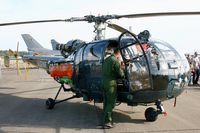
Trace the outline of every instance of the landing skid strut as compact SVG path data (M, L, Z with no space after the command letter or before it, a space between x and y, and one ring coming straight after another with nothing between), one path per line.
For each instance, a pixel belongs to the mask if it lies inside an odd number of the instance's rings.
M67 89L68 88L65 88L64 84L61 84L61 85L54 99L50 98L49 97L46 101L46 108L49 109L53 109L55 105L62 102L67 101L71 99L77 98L80 96L75 95L71 97L61 100L56 100L62 88L64 91L64 92L71 91L71 88Z

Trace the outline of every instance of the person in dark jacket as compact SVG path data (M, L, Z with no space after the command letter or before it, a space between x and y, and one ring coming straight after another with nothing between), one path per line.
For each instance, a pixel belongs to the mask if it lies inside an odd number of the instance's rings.
M113 109L115 106L116 101L117 97L117 79L125 77L124 76L124 74L120 64L119 59L121 55L119 49L114 48L116 49L112 50L114 51L114 53L109 55L108 57L108 54L105 60L104 59L103 68L103 99L104 97L103 106L103 114L104 128L112 128L113 126L112 113Z

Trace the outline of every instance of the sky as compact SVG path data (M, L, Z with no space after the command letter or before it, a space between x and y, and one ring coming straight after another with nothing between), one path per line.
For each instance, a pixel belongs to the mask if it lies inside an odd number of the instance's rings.
M9 0L0 0L0 23L20 21L40 20L49 19L65 19L73 17L82 17L86 15L101 15L116 14L121 15L139 13L157 12L174 11L200 11L200 0L127 0L58 0ZM153 39L154 38L159 39L169 43L182 54L185 53L194 53L194 51L200 52L200 31L200 16L190 16L156 17L147 18L127 19L112 20L111 22L128 29L131 25L133 33L137 34L144 30L149 30ZM92 23L82 22L74 22L72 23L60 22L52 23L32 24L13 26L8 26L0 27L0 50L4 50L11 49L16 50L17 44L19 41L19 50L27 50L26 46L20 34L31 34L43 47L51 49L50 39L54 39L61 43L65 43L70 40L75 39L80 39L88 42L93 40L94 36L93 30L94 30ZM120 33L107 28L106 33L106 38L114 37L118 37Z

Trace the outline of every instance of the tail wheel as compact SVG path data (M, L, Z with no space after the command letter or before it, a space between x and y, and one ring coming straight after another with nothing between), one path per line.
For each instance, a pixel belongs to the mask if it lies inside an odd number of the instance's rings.
M53 109L55 105L55 100L51 98L48 98L46 101L46 108L49 109Z
M151 122L156 121L158 117L158 113L156 109L152 107L148 107L150 108L147 108L145 112L145 116L146 120Z

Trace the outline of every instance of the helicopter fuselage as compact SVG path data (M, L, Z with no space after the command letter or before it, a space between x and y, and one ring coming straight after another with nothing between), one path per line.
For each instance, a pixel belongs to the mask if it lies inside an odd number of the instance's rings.
M141 49L131 38L126 38L119 42L122 59L123 62L129 62L125 64L125 79L118 79L118 101L127 103L129 105L135 105L145 103L151 103L157 100L165 100L176 97L182 93L185 85L187 81L187 76L188 68L187 61L181 57L178 53L173 47L166 43L158 41L149 41L143 45L148 45L148 47L142 47L143 51ZM74 88L76 92L81 92L84 100L89 100L93 99L97 101L102 101L102 66L104 59L106 49L109 44L109 40L103 40L87 43L77 50L75 54L73 67L74 69L72 79L74 84Z

